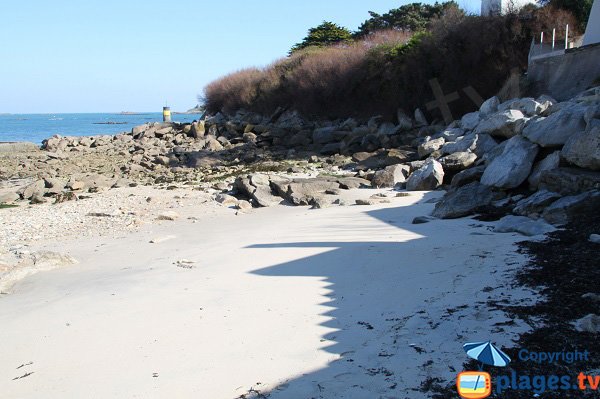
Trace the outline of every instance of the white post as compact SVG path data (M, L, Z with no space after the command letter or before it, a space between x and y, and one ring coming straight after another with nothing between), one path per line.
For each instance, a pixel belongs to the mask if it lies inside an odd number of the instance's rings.
M569 30L569 26L567 23L566 28L565 45L565 50L568 49L568 42Z
M543 46L544 32L541 32L540 37L540 49L543 50Z
M555 49L555 41L556 33L556 29L554 28L552 32L552 51L556 50Z

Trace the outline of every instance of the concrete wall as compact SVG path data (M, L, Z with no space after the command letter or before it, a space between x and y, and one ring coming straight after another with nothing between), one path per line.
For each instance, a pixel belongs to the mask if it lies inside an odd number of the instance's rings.
M583 45L588 45L598 43L600 43L600 0L595 0L592 9L588 22L586 32L584 38Z
M528 74L528 79L533 85L532 91L535 95L546 94L550 95L558 100L565 100L588 88L594 84L596 85L600 84L600 44L597 44L568 50L564 55L533 60L529 65Z

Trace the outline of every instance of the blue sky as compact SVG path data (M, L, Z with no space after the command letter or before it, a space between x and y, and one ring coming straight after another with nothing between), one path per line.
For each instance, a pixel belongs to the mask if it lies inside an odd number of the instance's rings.
M9 1L2 5L2 22L0 26L0 50L2 54L0 65L0 113L114 112L123 111L159 111L166 101L174 110L185 110L195 105L197 96L208 82L225 74L249 66L263 66L285 55L290 47L304 37L307 30L325 20L331 20L354 30L368 17L368 11L384 12L412 1L368 0L303 0L286 2L273 0L223 0L219 1L163 0L91 0L78 2L62 0ZM458 3L471 12L478 12L480 0L463 0Z

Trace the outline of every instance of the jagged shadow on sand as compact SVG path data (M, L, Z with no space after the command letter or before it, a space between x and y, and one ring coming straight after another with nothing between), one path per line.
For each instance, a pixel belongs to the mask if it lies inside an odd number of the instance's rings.
M423 215L423 207L415 206L424 203L432 197L428 193L421 201L408 207L379 209L365 212L368 216L385 223L381 225L387 236L382 240L374 231L366 232L366 237L373 237L374 241L352 242L332 239L326 242L299 242L255 245L250 248L332 248L326 252L257 270L252 273L263 276L315 276L324 278L330 291L327 300L321 305L328 320L320 325L335 330L321 337L331 344L324 350L340 356L338 360L329 363L327 367L295 377L268 392L252 393L246 397L292 398L390 398L425 397L426 393L413 391L407 395L408 387L419 386L422 381L415 381L424 370L411 370L407 365L427 363L427 356L422 356L421 348L409 345L415 334L422 334L424 329L436 335L434 330L439 322L428 317L428 304L440 296L440 290L432 281L446 278L444 254L439 253L435 243L447 239L448 230L438 230L429 225L411 225L412 218ZM418 262L427 253L427 262ZM443 340L457 338L451 334ZM454 273L448 271L448 279Z

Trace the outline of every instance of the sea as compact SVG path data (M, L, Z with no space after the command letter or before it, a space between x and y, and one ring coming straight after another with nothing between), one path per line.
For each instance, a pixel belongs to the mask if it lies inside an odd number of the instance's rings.
M156 113L78 113L56 114L0 114L0 142L32 142L39 144L45 139L57 134L65 136L113 135L123 132L129 132L135 126L150 122L162 121L162 112ZM201 114L172 114L172 122L191 122L200 118Z

